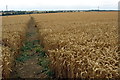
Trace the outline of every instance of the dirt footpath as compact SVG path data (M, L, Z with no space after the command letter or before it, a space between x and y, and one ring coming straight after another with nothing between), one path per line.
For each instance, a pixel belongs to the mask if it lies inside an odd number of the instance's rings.
M33 18L31 16L31 18L28 24L28 27L26 35L26 39L23 43L23 45L20 50L20 54L16 59L16 64L12 74L12 78L51 78L49 77L53 74L52 73L49 69L49 61L47 55L45 54L45 50L44 52L42 47L41 47L38 33L37 26L36 26Z

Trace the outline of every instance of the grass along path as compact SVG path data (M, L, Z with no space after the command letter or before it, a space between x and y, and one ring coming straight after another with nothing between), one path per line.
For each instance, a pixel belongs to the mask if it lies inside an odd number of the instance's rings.
M31 16L31 19L28 24L28 27L26 35L26 39L23 43L23 45L20 50L20 55L17 57L15 62L16 62L15 68L14 69L12 75L13 78L52 78L53 74L53 73L49 68L49 63L50 63L47 55L46 55L44 50L40 44L40 42L37 29L33 18Z

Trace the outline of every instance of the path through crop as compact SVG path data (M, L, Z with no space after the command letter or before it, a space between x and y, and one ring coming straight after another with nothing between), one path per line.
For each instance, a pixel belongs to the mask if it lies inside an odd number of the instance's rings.
M20 50L20 55L16 58L15 62L15 64L16 62L15 67L12 74L12 78L52 78L50 77L54 74L53 73L49 68L49 63L50 63L48 59L48 57L45 53L44 49L41 47L38 33L37 26L36 27L35 22L32 16L28 24L28 30L27 28L26 38L24 42L23 41L23 45Z

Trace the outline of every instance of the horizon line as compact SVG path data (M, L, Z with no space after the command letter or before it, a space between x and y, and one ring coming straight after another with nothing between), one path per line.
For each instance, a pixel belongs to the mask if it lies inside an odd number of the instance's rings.
M101 10L110 11L120 11L119 9L66 9L60 10L62 9L56 10L58 9L54 10L36 10L38 9L34 10L14 10L10 9L12 10L0 10L1 11L71 11L69 10L76 11L85 11L92 10L96 10L103 11Z

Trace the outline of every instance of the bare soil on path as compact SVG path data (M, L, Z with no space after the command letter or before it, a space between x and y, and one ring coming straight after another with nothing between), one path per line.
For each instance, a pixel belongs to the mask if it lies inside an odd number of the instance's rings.
M42 49L41 45L40 44L39 38L38 31L33 18L31 16L31 18L28 24L28 30L27 28L26 38L24 42L23 41L23 46L21 47L20 54L16 59L16 64L15 64L13 72L11 77L14 78L48 78L48 77L44 72L44 67L40 66L40 62L39 59L40 61L41 52L43 52ZM44 58L45 56L46 55L41 56ZM41 53L43 54L45 53Z

